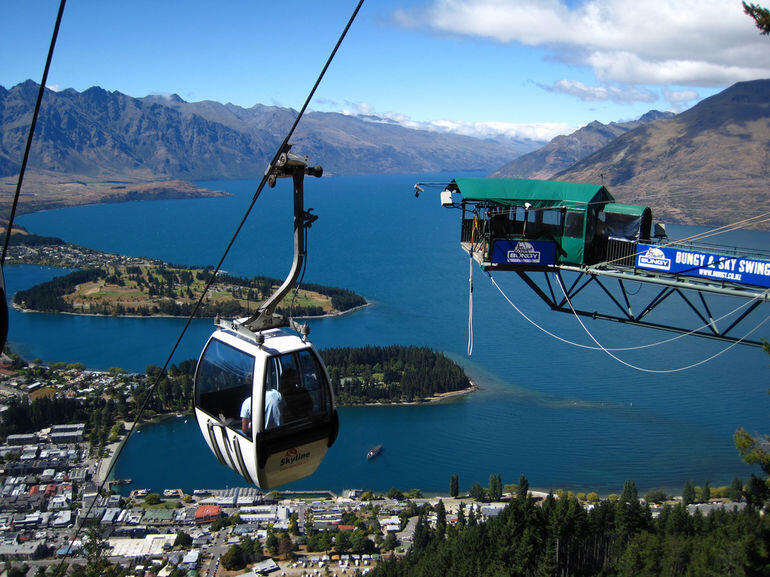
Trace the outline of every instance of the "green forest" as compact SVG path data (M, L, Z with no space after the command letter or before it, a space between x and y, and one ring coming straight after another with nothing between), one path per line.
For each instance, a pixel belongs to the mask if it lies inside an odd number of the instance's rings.
M95 451L101 452L108 442L114 441L121 428L121 422L130 422L134 420L153 383L161 371L160 367L149 365L146 374L128 374L120 368L112 368L108 377L110 384L100 385L100 394L72 396L59 395L45 396L31 400L26 397L11 397L0 421L0 437L4 438L11 434L31 433L52 425L82 422L86 424L86 437ZM158 385L145 410L145 418L151 418L160 414L192 410L193 386L193 377L196 361L190 360L171 366L169 372L160 378ZM83 366L78 364L52 363L50 367L38 366L29 366L14 355L17 370L23 375L29 375L46 382L55 383L61 381L61 372L69 369L82 370Z
M469 379L460 366L442 354L426 347L392 345L387 347L369 346L361 348L333 348L320 351L329 372L334 393L339 404L343 405L379 402L409 402L423 400L434 395L463 390L471 386Z
M450 575L454 577L511 576L613 576L622 577L764 575L770 574L770 517L760 513L762 501L746 493L747 507L734 512L718 510L704 516L698 513L690 515L685 505L664 506L658 518L653 520L649 506L640 503L634 483L627 481L618 501L600 501L588 512L575 497L565 496L559 499L550 494L540 505L528 496L528 482L522 475L517 490L517 497L497 516L479 524L471 511L460 512L456 526L449 525L440 506L434 529L429 525L425 513L420 516L414 535L412 549L403 559L382 562L371 574L377 577L436 577Z

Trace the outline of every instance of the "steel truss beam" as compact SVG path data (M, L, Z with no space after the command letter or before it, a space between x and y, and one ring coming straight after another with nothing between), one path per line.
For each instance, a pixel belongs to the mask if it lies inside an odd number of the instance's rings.
M514 270L523 281L554 311L573 314L570 302L576 314L586 317L684 334L759 347L763 346L763 341L734 336L735 331L761 303L770 300L770 293L757 288L724 287L674 278L653 277L647 274L637 274L633 271L613 270L561 266L540 271ZM648 321L644 318L672 296L678 296L695 315L704 327L695 331L690 327ZM714 295L724 295L755 299L727 328L720 330L715 322L708 299ZM608 311L586 310L575 303L575 299L587 286L596 285L607 298ZM632 304L634 294L627 290L626 282L654 284L661 286L661 290L650 299L646 296L641 303ZM557 297L548 273L556 274L565 288L567 298L561 295ZM576 278L568 287L562 275L562 271L576 272ZM617 293L613 293L603 280L617 279ZM530 276L542 271L545 281L545 288ZM697 300L688 297L688 293L699 295ZM487 270L496 270L479 263Z

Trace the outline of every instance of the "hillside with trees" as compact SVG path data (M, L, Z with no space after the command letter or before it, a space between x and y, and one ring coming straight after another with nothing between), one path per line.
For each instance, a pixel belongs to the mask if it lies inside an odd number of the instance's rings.
M664 506L657 518L653 519L650 507L641 503L634 482L627 481L618 499L601 501L588 510L573 496L565 495L558 499L551 494L539 505L528 496L528 481L522 476L517 487L517 497L496 517L489 518L485 523L478 522L473 511L459 512L457 526L448 525L439 510L435 525L428 524L427 515L420 515L414 534L411 552L401 559L392 559L380 564L371 574L377 577L416 577L442 575L457 577L512 575L517 576L586 576L649 577L664 575L766 575L770 556L770 516L761 514L762 503L749 500L745 507L733 511L715 510L707 516L698 513L691 515L684 503Z

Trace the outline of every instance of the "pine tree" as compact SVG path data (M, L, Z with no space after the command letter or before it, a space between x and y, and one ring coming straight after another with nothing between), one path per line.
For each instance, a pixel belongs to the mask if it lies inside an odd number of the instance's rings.
M528 479L522 474L520 477L519 483L517 489L517 500L521 502L528 500L529 486Z
M459 478L457 474L453 474L450 479L450 496L457 497L459 493Z
M744 12L754 20L757 27L762 35L770 35L770 10L752 3L747 5L746 1L742 2Z
M741 479L736 476L733 480L730 487L728 495L732 501L740 501L743 495L743 484Z
M436 531L438 535L442 538L444 537L446 530L447 523L446 522L446 510L442 500L439 500L438 504L436 508L437 517L436 526Z
M682 496L682 501L684 505L688 505L695 502L695 489L692 481L688 480L685 484L683 489Z

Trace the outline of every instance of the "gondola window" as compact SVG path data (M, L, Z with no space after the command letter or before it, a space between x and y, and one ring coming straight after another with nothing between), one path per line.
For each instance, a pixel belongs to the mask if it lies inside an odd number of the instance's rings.
M308 349L296 353L289 353L268 359L266 371L264 404L265 410L264 429L268 430L283 425L287 425L310 418L314 415L331 411L330 400L326 391L326 376L315 356Z
M328 389L325 382L325 374L317 358L308 350L298 352L304 386L308 392L313 402L312 412L316 413L331 412L330 400L326 393Z
M199 364L197 379L198 383L196 405L201 409L237 431L241 431L241 411L244 403L251 399L255 358L220 341L212 339L206 349Z

